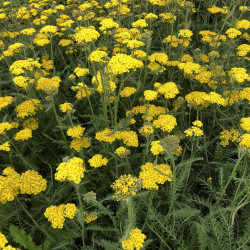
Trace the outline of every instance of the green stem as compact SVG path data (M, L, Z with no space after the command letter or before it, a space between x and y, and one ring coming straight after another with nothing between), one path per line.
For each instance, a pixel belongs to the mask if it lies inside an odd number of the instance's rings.
M84 212L82 200L81 195L79 191L79 184L75 184L75 188L77 195L80 207L79 211L78 212L80 216L79 219L79 221L81 225L81 233L82 241L83 249L85 249L85 239L84 235L85 237L84 224Z
M32 216L26 209L22 204L21 200L20 202L18 198L15 199L17 200L19 204L28 216L32 221L36 227L40 229L50 240L54 241L54 239L40 226L39 226Z
M243 152L241 156L238 159L229 178L226 184L219 197L216 203L215 204L216 207L225 193L227 188L235 174L236 171L242 159L246 153L247 152Z
M52 99L52 103L53 109L57 122L59 126L59 128L63 137L66 147L68 148L68 146L65 135L64 134L62 127L61 128L62 125L58 116L57 113L55 105L54 99Z

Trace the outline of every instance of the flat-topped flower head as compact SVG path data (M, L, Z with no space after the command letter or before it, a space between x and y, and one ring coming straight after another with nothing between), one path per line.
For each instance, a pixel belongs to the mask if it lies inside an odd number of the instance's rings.
M85 169L85 165L82 159L77 157L74 157L65 162L60 163L56 170L55 179L59 181L64 181L69 180L67 181L72 181L77 184L79 184L81 180L84 176Z
M112 196L118 201L123 201L128 202L129 198L130 197L136 195L137 191L141 188L141 180L136 177L133 177L133 176L129 174L130 175L124 175L120 176L120 178L115 181L111 186L115 192L116 193Z

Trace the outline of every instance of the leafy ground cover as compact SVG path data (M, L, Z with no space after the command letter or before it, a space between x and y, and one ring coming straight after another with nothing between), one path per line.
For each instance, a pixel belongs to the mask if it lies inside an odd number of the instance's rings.
M0 242L0 249L10 250L15 249L108 249L250 249L250 183L249 179L250 125L249 46L249 12L248 1L212 0L208 1L196 0L113 0L109 1L47 0L13 0L0 2Z

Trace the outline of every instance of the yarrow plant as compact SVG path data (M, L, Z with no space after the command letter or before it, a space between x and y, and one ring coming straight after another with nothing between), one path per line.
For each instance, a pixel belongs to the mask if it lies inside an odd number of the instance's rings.
M250 249L249 231L250 225L249 201L250 179L250 89L249 85L250 35L249 7L247 1L125 0L86 1L68 0L62 1L34 0L16 1L0 1L0 237L0 249L226 249Z

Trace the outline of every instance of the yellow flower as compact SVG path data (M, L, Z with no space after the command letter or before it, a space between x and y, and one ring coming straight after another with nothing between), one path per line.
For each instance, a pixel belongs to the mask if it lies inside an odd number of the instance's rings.
M29 170L24 173L22 173L20 180L20 193L23 194L27 194L31 195L32 194L36 195L43 191L45 191L47 187L47 181L40 175L36 171L32 170Z
M90 146L90 141L88 137L84 137L80 138L74 138L71 143L70 146L70 148L72 148L76 150L78 152L80 152L81 148L89 148Z
M28 139L32 137L32 130L28 128L26 128L24 129L19 131L16 135L14 139L14 140L18 141L21 140L23 141Z
M129 97L135 93L136 92L136 88L132 87L125 87L120 93L121 97Z
M240 35L242 35L242 33L238 30L234 28L230 28L225 32L228 36L228 37L233 39Z
M124 201L128 202L130 196L132 196L136 195L136 192L140 189L141 185L141 180L136 177L133 177L133 176L129 174L130 175L123 175L112 184L111 187L114 189L115 193L113 196L117 201Z
M71 111L75 111L73 109L73 105L70 103L66 102L64 103L59 105L60 109L63 113L70 113Z
M130 150L129 150L124 147L120 147L116 149L115 152L119 157L124 158L131 153Z
M160 143L160 140L156 141L152 141L151 143L151 147L150 152L151 150L152 154L157 155L164 153L164 150Z
M52 227L62 229L65 221L65 218L73 219L78 210L75 204L69 203L67 204L62 204L58 206L51 206L47 208L44 214L47 219L52 223Z
M111 58L108 64L108 69L109 73L116 75L117 75L130 72L130 70L134 70L134 72L137 68L141 68L143 65L143 63L139 60L136 59L131 56L124 54L119 54L119 53L117 54Z
M169 165L166 164L154 165L151 163L148 162L144 164L146 165L141 166L141 171L139 175L139 178L142 179L142 187L146 189L154 189L158 190L159 188L158 184L163 184L167 181L172 181L172 172Z
M95 212L89 213L85 211L84 212L84 221L87 223L89 223L93 221L97 220L97 216Z
M144 91L144 96L146 101L152 101L157 99L157 94L158 96L157 92L151 90L148 90Z
M13 97L11 96L7 96L3 97L0 97L0 111L4 108L11 104L13 100Z
M100 154L97 154L95 155L90 159L88 161L91 167L97 168L102 166L107 165L108 161L108 159L106 158L102 158L104 157Z
M132 229L129 233L130 237L126 239L121 242L122 246L123 249L126 250L134 250L134 249L138 250L142 248L143 248L143 244L146 238L146 235L142 233L140 229L136 228L134 229Z
M85 169L85 165L82 159L80 158L75 157L70 159L66 162L60 163L56 170L57 171L55 175L55 180L61 181L65 181L67 180L72 181L77 184L79 184L81 180L84 176Z
M243 118L240 120L241 124L239 125L243 128L242 129L248 132L250 132L250 117L246 117L248 118Z
M79 125L68 129L67 131L67 135L72 137L73 138L81 138L81 136L82 136L85 129L86 128L84 128Z
M37 99L31 99L23 102L16 107L17 115L17 117L21 118L25 118L27 116L31 116L35 115L37 110L40 109L40 101Z
M177 124L176 118L172 115L168 115L168 114L166 115L161 115L157 118L159 119L154 120L153 123L154 127L159 128L163 131L166 132L171 132Z
M6 235L3 235L0 231L0 249L4 248L5 246L8 242L5 236Z
M10 145L9 141L5 142L4 144L0 145L0 151L10 151Z

